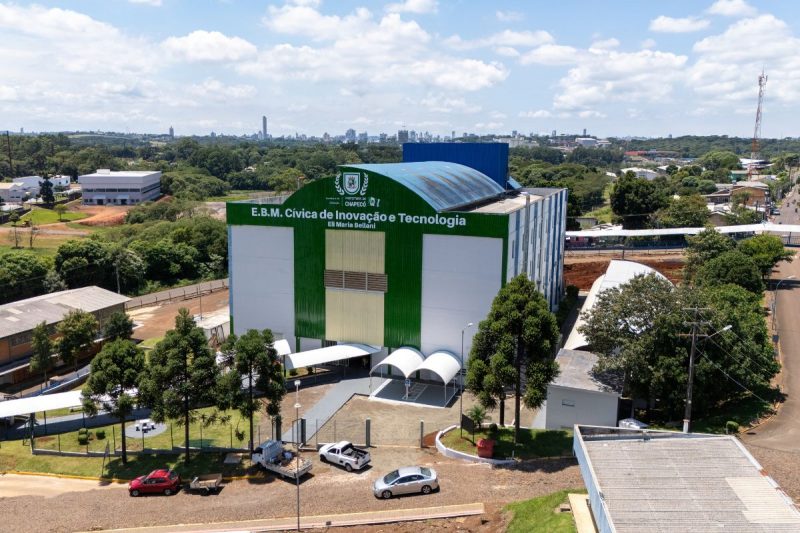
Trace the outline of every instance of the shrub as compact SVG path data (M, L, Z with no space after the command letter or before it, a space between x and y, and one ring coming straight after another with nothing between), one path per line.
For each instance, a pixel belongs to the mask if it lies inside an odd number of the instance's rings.
M496 423L492 423L489 425L488 432L488 436L493 439L497 436L498 432L498 426Z
M87 445L89 440L88 431L87 433L85 429L83 429L84 433L83 434L80 430L78 433L78 443L81 445Z
M107 432L103 429L99 429L95 431L95 435L96 439L100 440L105 439L106 433Z
M78 431L78 435L84 435L88 436L88 429L86 428L80 428Z
M313 366L309 366L307 367L306 368L307 374L312 375L314 374L314 368Z
M735 421L727 421L726 424L726 433L729 434L733 434L738 433L740 425Z
M293 368L289 370L289 375L293 377L297 375L297 373L298 373L296 369Z

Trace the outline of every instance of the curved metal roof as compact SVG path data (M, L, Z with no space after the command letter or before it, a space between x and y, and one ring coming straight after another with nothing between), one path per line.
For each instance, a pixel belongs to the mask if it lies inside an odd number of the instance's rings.
M455 163L436 161L423 162L378 164L343 165L344 166L367 171L385 176L412 190L438 211L451 210L498 196L504 192L502 187L486 175L472 168Z

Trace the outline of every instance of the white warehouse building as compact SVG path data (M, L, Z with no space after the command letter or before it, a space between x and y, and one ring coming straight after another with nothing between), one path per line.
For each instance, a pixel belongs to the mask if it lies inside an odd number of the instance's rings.
M84 205L135 205L143 202L157 199L161 194L160 182L162 173L158 171L112 171L108 169L98 169L95 173L79 176L78 180L81 185Z

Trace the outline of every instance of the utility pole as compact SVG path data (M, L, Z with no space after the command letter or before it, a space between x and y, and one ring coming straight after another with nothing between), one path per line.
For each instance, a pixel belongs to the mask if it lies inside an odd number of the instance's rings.
M687 389L687 396L685 410L685 414L683 422L683 433L689 433L690 429L690 424L692 409L692 393L694 373L694 361L696 350L696 342L698 335L699 328L710 324L710 322L698 320L701 311L707 311L707 308L687 308L683 310L693 312L695 320L683 323L692 328L691 335L691 344L689 362L689 371ZM700 336L705 337L708 335L701 335Z

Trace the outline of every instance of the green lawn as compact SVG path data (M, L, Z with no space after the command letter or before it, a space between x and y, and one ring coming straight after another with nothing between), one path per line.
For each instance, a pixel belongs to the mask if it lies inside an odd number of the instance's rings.
M596 217L599 223L611 223L612 221L613 213L610 206L604 206L586 213L581 216L592 217Z
M157 343L164 339L163 335L162 337L158 337L146 339L137 345L144 350L149 350L154 348Z
M22 217L21 216L20 222L30 221L34 224L39 225L43 225L55 223L62 221L67 222L79 220L87 217L87 215L83 213L66 211L62 216L60 221L59 218L58 213L50 209L35 207L31 211Z
M239 201L249 199L257 196L261 196L271 191L255 190L232 190L223 196L218 196L208 197L205 201L214 202L218 202Z
M508 458L513 456L522 459L563 456L571 455L573 439L571 431L557 430L521 429L520 442L516 447L513 443L513 428L499 428L494 449L494 458ZM463 437L460 436L460 430L456 429L447 433L442 439L442 443L450 448L477 456L477 449L473 442L471 434L465 431ZM475 444L482 438L487 438L487 429L475 433Z
M241 464L233 466L223 464L224 454L208 453L193 455L189 463L185 462L183 456L175 455L163 455L129 456L129 464L123 465L120 457L112 457L104 463L103 458L87 457L71 457L32 455L29 448L20 441L8 441L0 443L0 471L20 471L95 477L104 477L122 479L130 479L145 474L157 468L169 467L175 469L184 479L198 474L222 472L226 476L240 476L246 474L250 462L245 458Z
M569 493L585 493L584 489L575 489L556 492L548 495L533 499L510 504L504 508L514 515L506 531L508 533L531 533L535 532L560 533L571 533L576 531L572 513L567 512L561 513L553 511L562 504L567 501Z
M215 423L204 427L200 417L210 415L214 409L207 408L194 411L196 420L190 424L190 445L195 447L204 446L235 447L246 446L248 439L246 434L249 429L249 422L236 411L222 412L231 416L227 423ZM167 422L168 430L152 437L126 439L128 450L157 449L170 449L174 446L184 447L184 428L175 423ZM59 435L50 435L36 438L36 448L55 450L70 451L87 451L87 445L79 445L77 431ZM117 424L113 426L105 426L89 429L90 439L88 445L88 451L104 451L106 442L120 450L121 446L120 426ZM236 429L245 432L245 439L241 444L235 436ZM101 439L97 437L98 430L105 431L105 437ZM254 423L257 428L261 416L257 414ZM126 427L134 426L136 422L127 422ZM44 423L43 418L38 419L41 428ZM258 433L254 438L258 439Z

